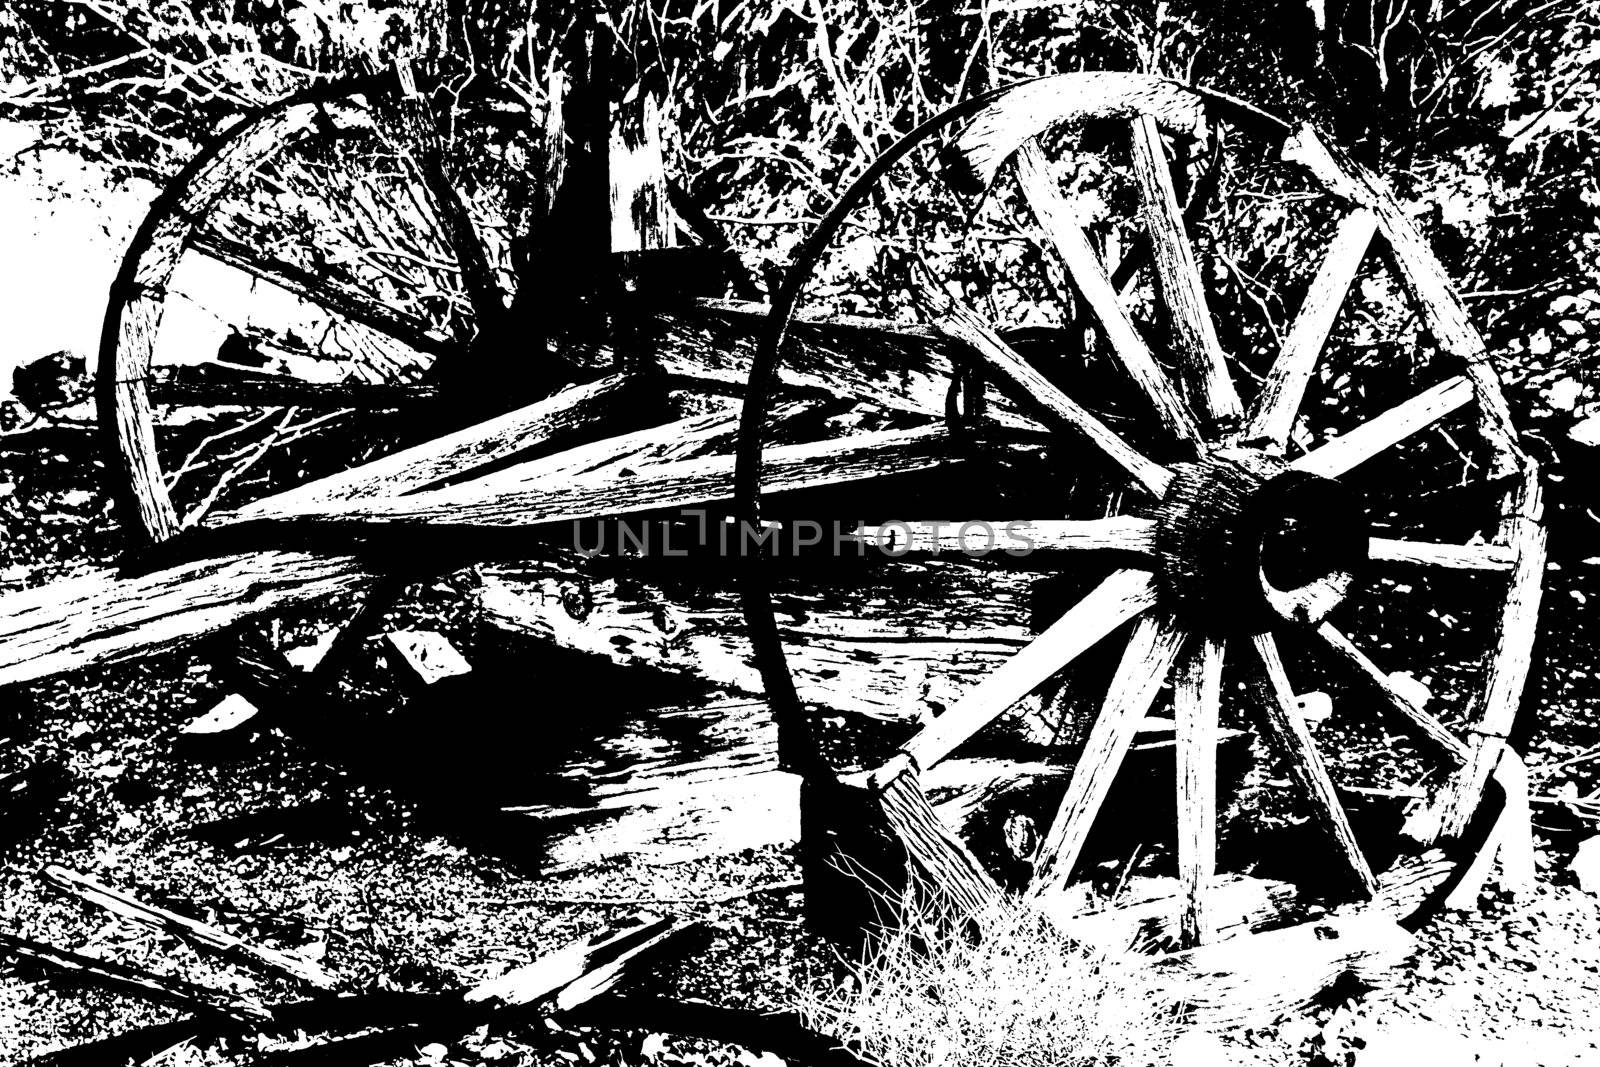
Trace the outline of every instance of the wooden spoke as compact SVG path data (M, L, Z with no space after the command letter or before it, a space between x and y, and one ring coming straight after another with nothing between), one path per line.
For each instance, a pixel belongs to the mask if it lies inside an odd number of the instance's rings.
M1158 498L1164 494L1172 476L1167 470L1133 449L1105 424L1058 389L1007 344L978 315L929 282L919 292L924 308L942 332L972 348L998 376L997 385L1017 402L1053 424L1081 433L1132 476L1136 483Z
M1111 347L1127 370L1153 402L1164 425L1180 438L1198 442L1202 438L1191 411L1155 360L1121 304L1109 278L1082 228L1047 170L1043 154L1034 140L1023 147L1017 155L1017 176L1025 198L1087 304L1092 308Z
M1433 424L1471 401L1474 395L1473 385L1466 377L1456 376L1437 385L1300 457L1290 464L1293 469L1332 478L1341 476L1385 450Z
M1508 571L1513 567L1514 553L1508 546L1497 544L1456 545L1382 538L1370 538L1369 553L1371 560L1379 562L1412 564L1458 570L1489 571Z
M1237 427L1243 417L1242 406L1228 371L1207 304L1203 283L1186 233L1156 121L1146 114L1132 120L1133 167L1140 187L1161 292L1170 317L1190 396L1196 407L1226 431Z
M1155 588L1149 572L1122 570L1113 573L1051 626L932 721L923 726L903 748L919 768L927 770L949 755L952 751L1101 639L1155 603Z
M1261 392L1244 435L1246 439L1267 441L1281 449L1287 444L1306 389L1347 292L1365 256L1378 222L1372 212L1358 208L1341 219L1318 273L1313 280Z
M1138 620L1071 778L1057 815L1041 843L1034 862L1034 877L1028 892L1036 895L1063 888L1070 878L1090 830L1138 728L1177 657L1185 636L1168 617L1151 614Z
M213 228L195 233L189 245L194 251L276 286L335 315L364 325L421 352L440 355L453 349L452 341L434 333L429 325L367 294L340 284L217 233Z
M922 521L858 527L853 534L896 556L904 552L955 552L971 554L998 550L1021 556L1036 551L1112 550L1131 552L1149 556L1154 554L1155 521L1134 516L1117 516L1098 520Z
M1468 747L1434 716L1427 712L1393 682L1390 677L1333 625L1325 622L1316 628L1316 633L1338 658L1374 684L1394 708L1420 733L1459 762L1465 762Z
M1185 948L1212 940L1212 923L1205 910L1205 898L1215 872L1217 780L1216 750L1221 692L1221 677L1225 648L1220 639L1204 637L1182 664L1174 687L1177 775L1177 839L1179 878L1184 901L1179 923Z
M292 510L282 509L269 517L274 521L338 523L391 523L453 527L515 527L607 517L647 510L696 506L729 499L733 492L734 456L712 457L640 467L630 479L604 470L574 477L528 479L527 472L541 469L538 459L443 488L399 496L389 495L338 500L310 500ZM769 450L763 464L763 492L780 492L860 481L946 466L964 461L952 451L943 426L904 431L879 432ZM224 526L251 520L239 513L215 515L207 525Z
M1299 713L1296 700L1275 641L1269 633L1255 635L1253 642L1262 665L1264 678L1258 685L1268 727L1288 758L1291 774L1310 799L1319 820L1329 832L1342 858L1367 896L1377 893L1377 882L1359 846L1324 763L1316 748L1307 725Z
M544 399L492 419L336 474L245 505L221 521L244 521L295 516L336 501L391 497L416 492L503 460L529 448L579 433L601 424L630 389L626 377L615 375L586 384L570 387Z

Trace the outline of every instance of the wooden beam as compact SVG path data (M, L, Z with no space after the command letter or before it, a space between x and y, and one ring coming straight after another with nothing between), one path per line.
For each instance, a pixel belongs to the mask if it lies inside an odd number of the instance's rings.
M374 577L356 556L270 551L211 558L141 575L127 577L112 569L95 570L32 590L0 596L0 686L29 681L88 666L169 649L225 629L255 615L363 589Z
M928 281L918 290L919 301L936 327L955 340L969 346L995 374L997 387L1025 409L1050 423L1082 435L1131 476L1135 483L1157 498L1164 494L1173 475L1138 452L1094 415L1067 396L1006 343L982 318Z
M555 1010L566 1010L585 1002L614 985L624 968L659 950L668 941L679 936L694 924L684 920L641 915L635 923L583 938L473 987L462 996L467 1004L486 1003L501 1007L530 1005L556 994Z
M245 516L241 511L209 517L207 526L225 526L258 520L271 521L459 527L522 527L727 501L733 495L734 456L711 457L642 467L626 480L604 470L561 480L525 480L525 469L515 466L445 487L406 495L307 502L291 511L282 508L269 516ZM772 493L829 486L951 466L965 461L951 446L944 427L860 434L838 439L769 449L762 462L763 492Z
M1324 443L1290 463L1292 469L1331 478L1338 478L1380 453L1433 424L1474 399L1474 386L1465 376L1455 376L1380 414L1352 430Z
M1207 908L1215 871L1216 847L1217 767L1218 720L1221 700L1221 677L1225 648L1221 640L1204 635L1183 662L1174 687L1174 712L1176 728L1178 851L1179 877L1182 889L1181 940L1186 947L1211 941L1215 926Z
M1076 766L1057 815L1042 840L1034 864L1034 877L1028 891L1033 896L1060 890L1069 881L1095 819L1142 721L1177 657L1186 634L1165 616L1151 614L1140 619L1131 635Z
M1376 562L1409 564L1459 570L1480 571L1510 571L1514 564L1514 551L1507 546L1493 543L1465 545L1435 543L1373 537L1369 539L1369 558Z
M1313 279L1278 356L1256 400L1254 411L1243 436L1248 440L1265 440L1280 449L1286 446L1315 368L1349 289L1369 248L1377 223L1374 213L1359 207L1341 218L1318 272Z
M1120 570L1113 573L1046 630L913 736L902 748L921 770L926 771L1097 642L1156 603L1156 591L1149 571Z
M1142 193L1145 223L1150 237L1159 286L1172 326L1192 404L1224 432L1235 430L1243 419L1243 409L1228 370L1207 304L1204 287L1176 197L1158 124L1148 113L1131 120L1133 169Z
M548 443L590 437L624 405L634 387L626 376L612 375L593 382L571 386L537 402L350 469L247 504L233 512L207 517L211 524L293 516L330 503L404 495L459 478L476 469L504 462L517 454Z
M1095 315L1111 348L1125 368L1150 398L1162 423L1178 438L1198 443L1203 439L1192 412L1157 363L1121 303L1108 275L1069 205L1049 173L1037 141L1030 141L1017 153L1017 175L1023 194L1044 232L1061 259L1077 289Z
M1360 848L1327 770L1304 719L1298 714L1297 702L1275 642L1269 633L1255 635L1253 643L1262 666L1262 678L1257 681L1258 693L1270 732L1288 759L1290 773L1310 800L1314 812L1327 831L1339 855L1366 896L1374 896L1379 886Z
M41 874L46 882L91 904L162 933L175 935L191 943L299 980L319 989L333 989L338 980L319 964L291 952L259 946L230 934L217 927L142 901L133 895L56 865L49 865Z
M917 721L949 706L1030 641L1027 574L932 562L906 582L879 581L831 585L824 591L806 583L780 582L774 590L786 655L801 699L827 709L887 721ZM692 583L665 581L650 583L504 566L484 568L479 601L480 617L485 625L629 667L659 671L757 697L764 692L738 598L732 590L711 590Z

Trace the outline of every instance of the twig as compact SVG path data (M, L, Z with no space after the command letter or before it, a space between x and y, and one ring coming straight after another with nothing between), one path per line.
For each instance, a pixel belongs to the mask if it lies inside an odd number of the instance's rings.
M258 1002L229 992L212 989L117 962L99 960L5 933L0 933L0 953L31 961L58 971L94 980L119 990L179 1005L208 1014L220 1014L243 1022L254 1023L273 1020L272 1013Z
M54 886L120 916L226 954L235 955L305 982L320 989L331 989L337 984L334 976L318 964L295 954L254 945L211 925L144 902L131 895L55 865L45 867L41 877Z

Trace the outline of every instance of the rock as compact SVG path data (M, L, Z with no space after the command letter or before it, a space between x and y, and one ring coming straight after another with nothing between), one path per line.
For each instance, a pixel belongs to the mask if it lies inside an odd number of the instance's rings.
M229 694L207 712L186 725L179 731L183 734L193 736L208 736L231 732L255 717L260 711L245 698L237 694Z
M1588 893L1600 893L1600 835L1588 837L1579 845L1575 855L1569 866L1569 870L1574 874L1579 888Z
M321 633L311 643L287 649L284 653L284 657L291 665L304 672L311 672L322 662L338 635L338 630L330 629Z
M393 631L383 636L391 652L391 661L423 685L432 685L443 679L470 673L472 667L443 635L434 631Z
M1333 706L1331 697L1326 692L1314 691L1297 696L1298 712L1312 728L1318 726L1331 715Z

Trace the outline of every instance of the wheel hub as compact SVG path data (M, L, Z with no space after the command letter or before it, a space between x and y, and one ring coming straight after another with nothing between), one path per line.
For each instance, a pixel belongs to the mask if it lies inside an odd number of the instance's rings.
M1286 621L1312 625L1326 618L1351 591L1367 560L1369 530L1361 497L1335 480L1292 470L1281 460L1260 450L1238 449L1218 453L1199 462L1172 465L1173 482L1156 510L1157 576L1167 606L1207 629L1262 631Z

